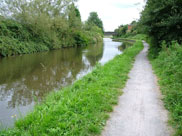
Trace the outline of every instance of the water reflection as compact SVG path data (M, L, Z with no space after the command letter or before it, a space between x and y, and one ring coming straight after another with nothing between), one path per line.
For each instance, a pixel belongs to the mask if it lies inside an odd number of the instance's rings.
M32 109L35 102L35 97L39 102L44 98L45 94L49 93L50 91L57 90L63 87L72 83L77 79L90 72L97 62L99 62L103 64L114 57L116 55L122 53L117 49L121 43L117 42L112 42L112 40L108 38L104 38L104 44L92 45L87 47L71 48L41 53L19 56L14 57L4 58L0 60L0 120L4 126L12 126L14 119L11 118L11 115L16 115L20 116L20 113L24 114L31 109Z
M121 43L123 44L117 48L120 50L123 51L129 47L133 45L133 42L129 42L125 41Z

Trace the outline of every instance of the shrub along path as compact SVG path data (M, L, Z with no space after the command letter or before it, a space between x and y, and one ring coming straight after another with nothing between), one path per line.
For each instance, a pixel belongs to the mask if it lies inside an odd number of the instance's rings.
M105 129L102 134L104 136L167 136L171 135L171 131L167 124L168 119L167 112L164 108L161 99L161 95L156 80L156 76L152 73L152 68L147 58L148 44L144 42L144 50L137 56L135 61L134 66L129 75L130 79L128 81L126 86L123 91L124 93L119 99L119 105L115 107L114 111L111 115L111 117L108 121Z

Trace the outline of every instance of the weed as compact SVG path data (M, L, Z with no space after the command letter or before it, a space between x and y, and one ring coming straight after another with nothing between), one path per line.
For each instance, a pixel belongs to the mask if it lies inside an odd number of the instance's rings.
M167 110L169 110L171 117L170 123L176 128L176 136L181 136L182 134L182 59L181 61L182 55L182 47L178 44L175 42L173 42L171 46L168 49L165 44L163 42L162 51L160 51L158 56L154 58L150 56L157 56L152 51L150 52L149 57L151 61L153 68L159 79L159 84L161 88L162 93L164 96L164 103Z

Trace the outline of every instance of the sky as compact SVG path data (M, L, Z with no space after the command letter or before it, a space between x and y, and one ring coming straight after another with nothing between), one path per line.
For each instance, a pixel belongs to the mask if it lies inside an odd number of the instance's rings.
M122 25L129 24L134 20L135 20L139 19L140 15L140 13L142 10L145 4L144 0L78 0L77 5L80 11L82 19L82 21L86 21L89 15L89 13L94 11L98 13L99 17L103 22L105 32L106 31L114 31L118 26Z

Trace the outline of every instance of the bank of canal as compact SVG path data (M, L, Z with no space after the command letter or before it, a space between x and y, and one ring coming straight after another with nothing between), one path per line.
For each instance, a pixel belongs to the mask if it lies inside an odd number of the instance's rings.
M0 59L0 120L1 128L8 127L12 127L14 123L15 118L22 116L32 109L36 101L41 101L44 97L48 93L52 90L57 90L67 85L71 84L76 80L85 75L93 69L97 62L103 64L112 59L121 52L118 47L122 44L119 42L114 42L109 38L104 38L104 44L92 45L87 47L71 48L41 53L19 56Z

